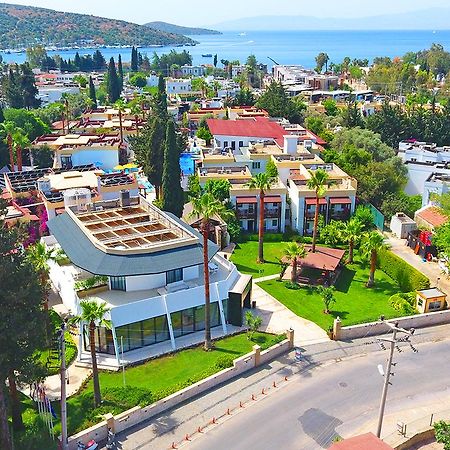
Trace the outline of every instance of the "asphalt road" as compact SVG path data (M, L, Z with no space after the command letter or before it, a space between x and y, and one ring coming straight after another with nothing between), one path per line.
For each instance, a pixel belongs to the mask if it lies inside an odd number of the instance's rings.
M387 351L381 351L376 338L367 338L349 342L331 342L309 346L303 349L303 361L297 362L292 352L176 407L118 435L118 448L122 450L151 449L169 449L174 442L178 449L187 433L192 442L184 442L182 447L198 449L246 449L251 448L272 449L278 447L283 449L310 450L326 448L336 434L347 436L366 430L375 430L383 378L378 374L377 365L386 363ZM397 420L409 421L446 408L450 408L450 325L417 330L413 338L414 344L420 351L414 354L407 343L400 344L402 352L394 354L397 364L388 397L384 434L394 433ZM219 418L218 424L210 426L200 434L194 432L209 423L212 417ZM222 417L229 407L231 416ZM271 387L274 380L277 384L276 388ZM241 400L244 408L238 407ZM256 401L250 399L254 393Z
M305 374L297 374L288 385L221 424L216 425L189 444L186 448L196 449L233 450L254 448L263 449L304 449L311 450L328 448L334 438L342 428L347 431L367 428L375 432L380 396L383 380L377 369L378 364L385 364L387 351L355 358L319 368ZM427 407L443 409L446 403L450 408L450 342L418 344L419 353L415 353L405 346L401 354L395 354L396 366L389 391L386 412L391 421L385 425L384 434L391 434L395 429L396 418L421 417Z

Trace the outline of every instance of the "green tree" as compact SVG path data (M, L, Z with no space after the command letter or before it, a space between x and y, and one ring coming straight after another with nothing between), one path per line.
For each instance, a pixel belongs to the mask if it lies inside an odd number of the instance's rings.
M131 71L133 72L137 72L138 70L138 53L137 49L133 46L131 52Z
M197 131L197 137L201 139L205 140L207 146L209 146L213 137L212 133L209 130L209 129L203 127L199 127Z
M20 89L22 94L23 102L23 106L28 109L41 107L41 100L37 98L38 92L35 82L35 77L28 63L25 63L20 65Z
M94 397L94 407L96 408L100 406L101 402L101 394L97 362L95 339L95 332L98 327L111 328L111 321L104 318L109 311L104 302L99 303L94 299L87 299L80 302L81 312L79 315L74 317L71 321L72 324L78 324L80 327L80 334L84 333L83 327L86 323L89 328L89 344L91 356L93 377Z
M210 221L213 217L218 216L225 220L230 213L225 207L224 204L217 199L210 193L206 192L202 196L191 199L193 208L191 215L193 217L202 217L201 229L201 233L203 237L203 264L205 295L205 337L204 348L207 352L212 348L210 324L210 292L209 269L209 262L208 243L210 231Z
M262 324L262 318L259 316L254 315L251 311L246 311L245 316L245 321L248 329L247 330L247 337L250 341L251 340L253 339L254 333L258 331Z
M290 261L292 266L291 279L291 283L297 283L297 267L299 259L303 259L307 256L307 252L304 244L300 244L296 242L291 242L286 245L283 252L283 256Z
M258 173L245 185L251 189L255 189L259 190L259 214L258 237L258 254L257 263L264 263L264 251L263 247L264 239L265 207L264 200L265 196L265 192L271 189L272 185L274 184L274 180L266 173Z
M378 254L381 250L385 248L384 237L377 231L374 231L363 234L362 240L360 249L364 257L370 258L370 269L369 278L367 283L367 287L372 288L375 284L375 273L377 266L377 260Z
M96 92L92 77L90 75L89 80L89 97L93 104L93 108L97 108L97 103Z
M273 161L272 159L267 163L266 167L266 171L270 178L276 179L278 176L278 170L276 165Z
M177 141L174 122L170 120L167 125L166 134L166 138L164 148L164 158L162 184L162 209L172 213L178 217L181 217L184 205L184 194L180 183L181 177L181 172L179 158L181 152L177 145Z
M214 67L217 67L218 60L218 56L216 53L214 56L213 63Z
M41 307L42 303L42 294L34 268L26 259L22 243L23 237L19 233L19 229L14 227L7 227L4 221L6 216L6 204L0 200L0 307L2 313L2 331L0 335L0 395L0 448L7 450L13 449L9 430L5 397L6 387L5 383L8 378L11 397L11 408L13 425L15 429L20 429L23 425L16 385L16 377L32 359L35 352L42 345L43 335L42 323L44 315Z
M288 95L282 84L275 81L273 81L269 86L265 92L261 95L256 104L260 108L265 110L273 117L282 117L287 119L294 123L301 123L303 118L303 112L307 107L302 103L295 103Z
M44 46L40 45L37 45L26 48L26 58L31 68L40 68L47 59L47 53Z
M0 124L0 132L4 138L4 142L7 144L9 152L9 159L11 171L14 171L15 164L14 163L13 140L12 139L13 133L14 135L16 131L16 127L13 121L5 121Z
M18 171L22 171L23 160L22 157L22 151L27 148L31 144L26 134L21 129L17 128L15 132L12 136L13 147L15 148L16 152Z
M450 450L450 423L444 422L445 421L440 421L436 423L435 422L434 427L436 442L443 444L444 444L444 450Z
M119 98L114 104L114 107L118 110L119 118L120 139L120 141L121 145L123 142L123 122L122 118L123 116L123 112L125 108L125 103L123 99Z
M88 80L82 75L77 75L73 77L74 84L75 83L76 83L82 88L86 88L87 84L88 84Z
M322 52L318 54L315 59L316 63L316 71L319 73L321 73L324 66L326 67L325 71L327 72L328 71L328 67L329 57L327 53Z
M322 105L325 109L327 115L330 116L334 117L338 115L339 114L339 110L337 106L336 101L332 99L327 99L323 101L322 100Z
M30 140L31 141L42 135L50 132L50 127L41 120L37 115L36 111L29 111L25 109L17 109L9 108L4 111L5 120L14 123L15 127L20 128L24 131Z
M354 249L355 245L359 240L363 231L363 226L361 222L357 218L353 217L347 222L344 225L341 232L344 240L348 245L349 247L347 263L352 264L353 260Z
M130 77L129 82L131 85L142 88L146 86L147 84L147 78L145 74L141 72L136 72Z
M317 289L318 292L321 297L325 307L324 312L326 314L330 314L330 309L329 311L330 306L336 302L336 300L334 294L335 289L334 286L318 286Z
M167 120L168 116L167 107L167 101L166 86L165 81L163 76L160 76L158 82L158 90L155 101L155 105L156 113L161 120Z
M315 253L316 249L317 236L319 217L320 198L324 197L326 193L327 189L330 184L330 178L328 174L325 170L321 169L317 169L316 171L309 171L311 176L307 181L307 187L314 191L316 201L315 206L315 210L313 232L312 249L312 253Z
M211 180L206 181L203 191L212 194L214 198L215 198L222 202L229 200L230 196L230 191L231 185L229 181L225 179Z
M123 70L121 54L119 54L118 59L118 69L117 67L119 83L120 88L120 92L122 92L123 88L124 80L124 74Z
M50 289L50 277L49 279L50 268L48 262L51 261L56 261L56 255L54 249L48 249L44 243L40 242L37 242L27 248L26 255L27 260L31 263L39 277L39 281L42 291L44 294L44 310L48 312L48 296Z
M117 73L115 64L113 56L111 58L108 66L107 81L107 91L108 101L113 105L120 97L120 82Z

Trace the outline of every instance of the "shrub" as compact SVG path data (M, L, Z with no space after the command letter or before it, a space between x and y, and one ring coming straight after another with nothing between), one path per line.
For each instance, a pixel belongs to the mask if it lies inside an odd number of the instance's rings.
M284 240L284 235L280 233L265 233L264 236L264 242L269 242L276 243L283 242ZM242 233L236 241L239 243L243 243L251 241L256 242L258 241L258 234L254 234Z
M430 282L428 278L416 269L407 263L402 259L388 250L383 250L379 252L378 259L378 264L380 269L397 282L402 292L408 292L430 288Z
M108 277L105 276L95 275L87 279L76 281L74 285L76 291L81 291L90 289L104 285L108 283Z
M437 442L443 444L444 444L444 450L450 450L450 423L448 422L440 421L434 424L435 437Z
M415 304L415 292L411 292L407 293L400 293L392 295L389 300L389 303L394 309L403 314L407 314L412 315L416 313Z
M216 361L214 365L215 368L221 370L232 367L233 365L233 357L225 355L224 356L220 356Z
M298 290L302 288L296 283L293 283L290 281L288 282L286 282L285 285L286 288L292 290Z

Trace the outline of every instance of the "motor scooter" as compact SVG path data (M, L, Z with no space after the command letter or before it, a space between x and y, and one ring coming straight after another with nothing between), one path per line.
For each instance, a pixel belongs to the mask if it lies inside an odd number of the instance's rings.
M106 449L111 450L116 448L116 442L115 435L110 428L109 430L108 428L108 434L107 438Z
M77 444L77 450L96 450L98 449L98 445L95 440L91 440L86 444L82 443L84 442L78 441Z

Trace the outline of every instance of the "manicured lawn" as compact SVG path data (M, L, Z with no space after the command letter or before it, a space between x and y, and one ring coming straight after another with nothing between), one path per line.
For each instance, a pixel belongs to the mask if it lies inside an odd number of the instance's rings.
M380 315L390 318L401 316L401 313L392 308L389 304L390 295L400 292L397 284L379 269L375 273L376 287L369 289L365 287L368 277L370 267L355 258L355 263L344 268L335 286L335 294L336 302L331 307L331 313L327 315L323 313L324 306L320 296L314 288L303 287L297 290L288 289L284 283L277 280L272 280L259 283L262 288L277 299L297 315L312 321L327 331L332 324L335 317L340 317L344 326L379 320Z
M174 354L152 360L144 364L126 369L125 374L126 385L124 388L122 372L100 372L100 379L103 401L99 408L93 410L93 391L92 380L88 382L85 388L77 395L68 399L68 427L69 435L92 425L101 420L101 416L108 412L116 414L138 405L144 406L177 391L232 365L232 360L251 351L253 346L257 344L266 349L285 338L281 336L263 333L255 333L252 340L248 340L246 334L241 334L215 341L215 350L206 353L200 346L192 349L183 350ZM49 445L45 430L39 420L36 409L31 400L23 396L22 404L24 421L27 425L27 437L24 432L20 437L23 444L16 446L17 450L22 450L34 448L57 448ZM54 408L58 417L55 428L56 434L60 434L59 411L59 404L53 404ZM30 447L26 444L31 441L36 447Z
M287 244L287 242L264 242L264 254L265 264L258 264L256 261L258 253L258 242L250 241L237 245L231 259L241 273L250 274L256 278L280 273L281 269L277 261L277 258L281 258L284 248Z

